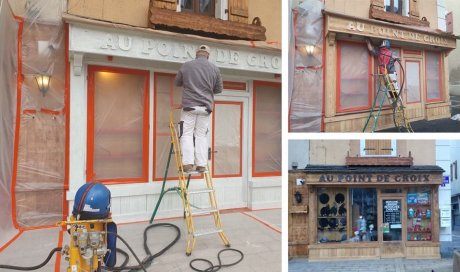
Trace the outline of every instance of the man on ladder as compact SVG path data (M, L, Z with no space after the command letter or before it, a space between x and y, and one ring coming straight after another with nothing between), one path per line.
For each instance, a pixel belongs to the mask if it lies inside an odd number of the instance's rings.
M369 39L366 40L368 49L373 56L378 58L379 73L381 74L388 75L389 83L393 85L393 89L390 95L395 99L399 94L400 88L399 90L399 85L397 81L397 75L395 67L395 60L398 58L390 48L391 45L389 40L383 40L378 50L372 45ZM387 80L386 76L384 80Z
M208 155L208 146L207 137L210 115L213 109L214 95L222 92L223 86L221 75L218 67L208 61L210 53L210 48L206 45L200 45L196 52L196 59L185 63L178 72L175 81L176 86L183 86L182 105L181 121L183 126L182 135L180 139L182 154L182 161L184 172L189 172L193 170L193 166L196 165L196 171L202 172L206 170ZM195 136L195 146L193 138Z

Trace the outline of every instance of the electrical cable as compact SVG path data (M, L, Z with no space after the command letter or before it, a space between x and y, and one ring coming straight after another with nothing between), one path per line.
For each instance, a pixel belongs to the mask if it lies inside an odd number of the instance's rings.
M62 250L62 247L56 247L51 251L45 260L40 264L35 266L27 267L16 266L8 265L0 265L0 268L5 269L15 270L26 271L36 270L41 268L47 264L50 260L54 254L54 253L59 252Z
M244 255L242 251L236 249L228 248L220 251L219 251L217 255L218 263L219 264L215 265L210 261L207 259L200 258L194 259L189 263L190 269L191 267L194 271L201 272L215 272L221 269L221 268L233 266L239 263L244 259ZM221 255L223 253L227 251L231 251L239 253L241 255L240 259L232 263L226 264L222 264ZM203 262L208 263L209 267L203 270L197 268L192 264L199 261Z
M122 250L117 248L117 253L120 253L126 257L122 265L117 267L102 267L106 270L111 271L136 271L142 269L144 270L150 266L155 258L160 256L173 246L179 240L181 235L179 227L173 224L167 223L159 223L157 224L153 224L146 227L144 231L143 236L144 244L143 242L144 249L147 255L142 262L138 260L137 256L135 254L127 244L125 243L128 247L134 256L138 261L139 265L135 266L129 266L125 265L129 262L129 256ZM169 227L174 229L177 233L175 238L165 247L158 252L153 255L147 243L148 241L148 231L156 227Z

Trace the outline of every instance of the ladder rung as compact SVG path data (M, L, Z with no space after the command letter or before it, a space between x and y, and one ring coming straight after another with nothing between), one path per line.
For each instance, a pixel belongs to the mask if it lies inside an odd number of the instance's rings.
M211 228L207 229L204 229L195 231L193 234L194 237L197 237L207 235L223 232L223 229Z
M188 194L200 194L205 193L214 192L214 189L200 189L196 190L190 190L189 189Z
M191 171L187 172L184 172L185 175L199 175L209 172L207 171L200 172L198 171Z
M219 211L218 209L212 208L206 208L202 209L192 209L191 212L192 215L198 215L209 214L214 213Z

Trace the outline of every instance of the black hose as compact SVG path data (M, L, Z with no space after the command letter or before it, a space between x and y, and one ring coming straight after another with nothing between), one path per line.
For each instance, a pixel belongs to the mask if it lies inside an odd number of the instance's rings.
M148 226L144 231L143 236L144 244L144 249L147 255L142 262L139 262L139 265L135 266L126 266L129 260L127 254L123 251L117 248L117 252L119 252L125 256L125 260L121 266L115 267L104 267L105 270L114 271L136 271L142 269L144 269L150 266L155 258L160 256L173 246L179 240L181 235L180 230L176 225L168 223L160 223L154 224ZM148 241L148 231L156 227L170 227L176 230L177 234L173 241L168 244L168 245L158 252L154 254L152 254L150 249L147 243ZM131 249L130 250L137 260L137 257Z
M63 249L60 247L56 247L51 251L45 261L38 265L29 267L25 267L8 265L0 265L0 268L5 269L16 270L25 271L36 270L41 268L47 264L50 260L54 254L54 253L59 252Z
M400 66L402 74L402 82L400 87L400 91L398 95L397 99L399 99L403 90L405 83L405 71L403 65L402 66L401 62L399 58L396 58L395 60Z
M190 267L191 268L195 271L200 272L215 272L225 267L233 266L239 263L243 260L244 256L243 252L239 250L230 248L228 249L224 249L218 252L217 257L218 261L218 265L215 265L210 261L206 259L200 258L194 259L189 263ZM239 253L241 255L240 259L232 263L226 264L222 264L221 256L219 255L227 251L231 251ZM209 267L203 270L196 268L192 263L199 262L204 262L209 265Z

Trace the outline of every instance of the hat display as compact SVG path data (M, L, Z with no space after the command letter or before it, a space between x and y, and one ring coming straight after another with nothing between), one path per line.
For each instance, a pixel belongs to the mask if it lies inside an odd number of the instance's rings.
M338 193L337 195L336 193L335 200L338 204L339 204L343 203L345 199L344 195L342 193Z
M327 204L329 201L329 195L325 193L323 193L319 196L319 200L321 204Z

